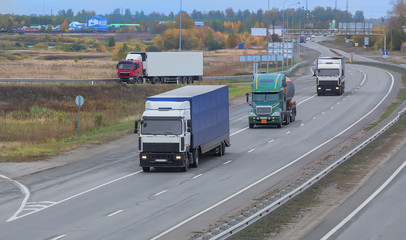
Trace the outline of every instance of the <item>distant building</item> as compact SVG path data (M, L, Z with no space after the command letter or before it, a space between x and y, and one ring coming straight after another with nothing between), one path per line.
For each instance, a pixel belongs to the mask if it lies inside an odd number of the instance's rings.
M204 26L204 22L195 22L195 27L196 25L199 29L200 28Z
M74 31L84 29L85 24L84 23L80 23L76 21L74 21L70 23L69 26L69 31Z
M91 28L95 29L99 31L108 31L107 28L108 27L107 18L98 16L95 16L87 20L87 28Z

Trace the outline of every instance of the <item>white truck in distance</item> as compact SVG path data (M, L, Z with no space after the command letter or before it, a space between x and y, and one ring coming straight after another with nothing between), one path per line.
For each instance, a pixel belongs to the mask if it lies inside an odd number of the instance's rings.
M169 83L190 84L197 80L197 81L201 80L203 73L203 52L129 52L127 55L126 60L120 61L117 65L117 74L120 82L135 83L143 83L148 82L153 84L160 83Z
M344 58L340 57L321 57L316 60L316 67L314 71L314 76L316 76L317 92L318 96L329 94L335 94L340 95L344 93L345 89L345 65Z

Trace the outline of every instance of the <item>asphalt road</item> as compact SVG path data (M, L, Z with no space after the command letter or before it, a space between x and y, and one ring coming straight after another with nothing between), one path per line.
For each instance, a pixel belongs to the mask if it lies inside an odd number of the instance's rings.
M78 151L72 155L82 160L56 168L15 179L19 183L6 180L0 182L0 229L1 239L186 239L244 207L253 203L255 198L286 185L301 175L304 170L319 160L326 153L350 137L376 118L392 100L399 83L395 80L393 84L391 75L379 69L363 66L347 66L346 72L347 86L345 95L317 97L315 93L315 79L309 75L294 79L296 90L295 98L298 104L298 115L295 122L281 129L260 127L248 130L248 105L241 105L230 110L231 146L223 157L206 156L202 158L197 169L191 169L187 172L169 171L153 171L145 174L138 165L137 156L137 135L128 136L105 146ZM323 55L331 55L327 49L318 46L314 43L309 43L321 51Z

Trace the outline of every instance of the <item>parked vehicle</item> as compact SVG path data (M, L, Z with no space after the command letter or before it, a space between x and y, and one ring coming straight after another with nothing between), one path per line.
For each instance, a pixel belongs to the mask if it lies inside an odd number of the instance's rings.
M256 125L275 125L279 128L281 128L283 124L287 125L291 122L295 121L296 113L296 103L293 98L295 91L293 82L282 73L274 73L270 74L258 74L254 77L252 89L252 101L250 104L252 107L249 112L249 127L252 128Z
M331 93L339 95L343 94L345 91L345 87L346 83L345 78L345 63L343 57L322 57L317 59L316 63L316 67L314 71L314 76L316 77L317 91L318 96L325 95Z
M190 84L197 80L201 80L203 73L203 52L129 52L125 60L121 61L117 64L117 74L120 82L135 83L143 83L148 82L153 84L160 83L169 83Z
M226 147L230 147L228 86L217 86L199 85L197 86L187 86L173 90L147 98L145 105L146 109L142 116L140 124L139 141L139 148L140 152L139 156L140 164L144 172L149 172L151 167L175 168L181 168L184 172L189 167L198 167L199 155L209 152L213 152L219 156L224 155ZM138 132L136 121L134 133Z

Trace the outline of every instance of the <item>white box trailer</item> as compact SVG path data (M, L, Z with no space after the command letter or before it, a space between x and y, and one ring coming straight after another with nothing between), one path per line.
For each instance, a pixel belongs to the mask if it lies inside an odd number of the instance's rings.
M151 83L164 82L191 83L196 80L201 80L203 73L203 52L129 52L125 60L135 62L142 61L142 78L146 81L150 81Z

